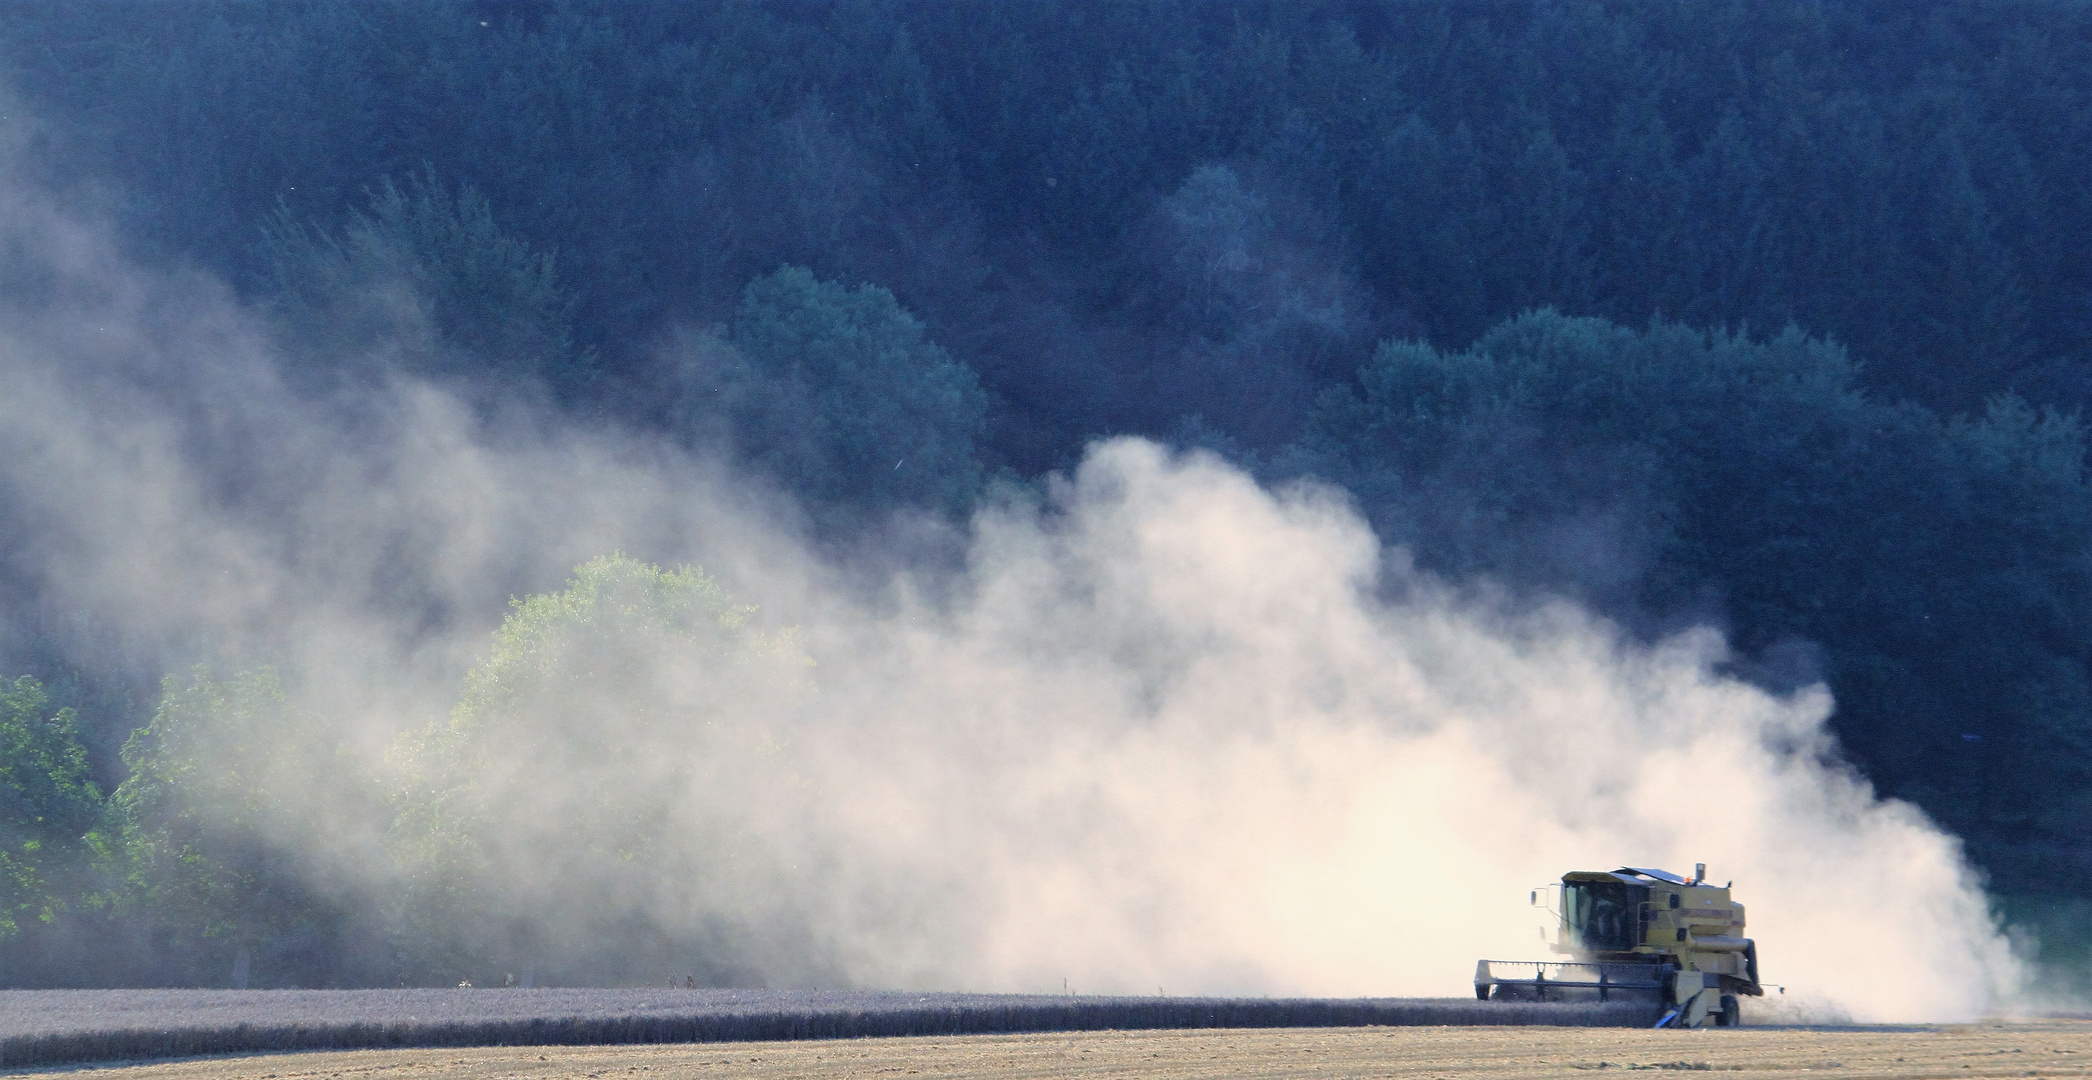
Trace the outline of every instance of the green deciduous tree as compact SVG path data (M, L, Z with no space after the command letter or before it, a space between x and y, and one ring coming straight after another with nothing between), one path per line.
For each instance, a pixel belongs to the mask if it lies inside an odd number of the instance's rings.
M684 423L697 427L709 418L725 420L734 441L752 462L821 509L836 508L848 518L908 507L963 514L980 488L984 474L978 457L988 400L973 371L926 337L924 327L884 288L821 281L804 268L786 267L748 285L732 328L729 349L710 351L711 365L693 375Z
M20 919L50 920L76 901L90 845L98 838L90 835L102 823L103 797L89 777L87 755L76 733L77 721L71 708L48 712L48 698L38 680L25 676L0 686L0 939L17 933Z
M351 863L331 823L345 823L376 794L358 784L358 772L321 719L289 702L276 672L266 668L221 680L198 668L186 683L169 676L151 724L138 730L122 750L129 775L110 797L115 832L112 850L127 881L114 900L119 914L147 919L170 955L189 966L189 978L209 985L304 984L333 981L336 965L354 966L355 958L338 955L357 897L319 870Z
M801 692L806 662L789 633L766 634L751 626L751 614L697 568L665 569L613 554L580 566L564 591L518 599L446 722L403 738L397 751L404 772L389 843L408 877L398 942L412 978L442 981L535 970L569 981L615 979L671 948L681 964L694 951L712 979L733 977L734 948L722 929L748 913L743 898L765 871L766 853L745 843L740 761L779 753L777 717ZM653 894L665 886L681 891L672 899Z

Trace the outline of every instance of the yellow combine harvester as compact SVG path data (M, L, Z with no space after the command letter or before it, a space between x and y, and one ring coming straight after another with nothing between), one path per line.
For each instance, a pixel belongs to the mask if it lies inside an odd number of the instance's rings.
M1477 961L1475 991L1482 1000L1653 1000L1664 1010L1656 1026L1700 1027L1710 1020L1719 1027L1740 1024L1739 995L1763 996L1754 941L1744 936L1744 906L1731 901L1729 887L1705 884L1705 864L1698 864L1690 880L1658 869L1624 868L1609 872L1572 872L1564 875L1559 888L1559 937L1550 950L1572 958L1561 962Z

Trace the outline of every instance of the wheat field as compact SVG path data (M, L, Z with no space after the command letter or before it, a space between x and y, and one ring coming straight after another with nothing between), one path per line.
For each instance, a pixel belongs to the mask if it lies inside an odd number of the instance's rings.
M236 991L232 990L0 991L0 1068L250 1052L497 1046L710 1043L1102 1030L1454 1025L1639 1025L1655 1016L1647 1003L1508 1003L1455 999L1275 999L815 991L633 989Z
M714 1044L375 1050L234 1056L66 1068L65 1073L129 1080L781 1080L1029 1080L1052 1077L1200 1080L1219 1078L1529 1080L1629 1071L1732 1072L1765 1078L1824 1074L1844 1080L1892 1078L2084 1077L2092 1073L2092 1020L2046 1020L1961 1026L1719 1029L1694 1031L1540 1027L1448 1027L1123 1031Z

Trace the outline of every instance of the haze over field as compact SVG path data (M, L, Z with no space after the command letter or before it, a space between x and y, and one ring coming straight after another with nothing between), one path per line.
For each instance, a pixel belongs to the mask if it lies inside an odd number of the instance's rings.
M1035 991L1322 995L1462 995L1474 959L1545 956L1525 894L1571 868L1705 863L1747 903L1769 977L1816 1007L1866 1020L1955 1020L2021 1004L2025 981L1955 840L1907 803L1881 799L1837 757L1822 685L1773 694L1730 676L1720 634L1698 626L1640 642L1569 601L1437 577L1378 540L1342 490L1314 481L1263 484L1221 457L1132 437L1096 440L1069 470L991 491L968 518L905 511L857 543L825 543L791 495L722 454L514 395L469 396L407 373L318 391L297 383L273 322L206 272L141 268L91 215L15 178L0 189L0 466L11 572L41 607L116 638L65 642L217 666L219 677L175 680L160 717L156 783L198 791L176 814L195 852L235 836L232 888L276 890L277 907L232 895L202 933L257 973L322 941L386 943L419 978L653 980L695 968L710 982ZM370 354L442 348L412 312L348 347ZM507 597L558 592L580 565L615 551L560 597L516 608L506 637L491 639ZM712 581L664 578L643 564L700 566Z

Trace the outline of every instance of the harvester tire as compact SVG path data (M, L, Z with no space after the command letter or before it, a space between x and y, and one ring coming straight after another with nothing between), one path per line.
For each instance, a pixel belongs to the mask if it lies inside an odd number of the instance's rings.
M1478 1000L1486 1001L1490 999L1490 984L1475 984L1475 993Z
M1720 1009L1715 1021L1717 1027L1741 1027L1740 1008L1739 1000L1735 995L1725 994L1720 997Z

